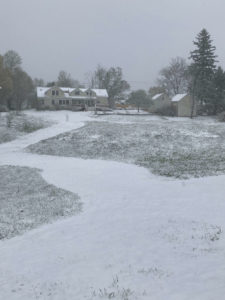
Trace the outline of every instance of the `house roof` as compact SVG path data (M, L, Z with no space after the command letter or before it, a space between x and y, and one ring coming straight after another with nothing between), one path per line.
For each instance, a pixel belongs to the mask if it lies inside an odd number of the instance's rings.
M152 100L156 100L157 99L162 95L164 94L162 93L158 94L157 94L152 97Z
M45 96L45 92L50 89L48 88L50 87L37 87L37 97L40 98L44 97Z
M178 94L173 97L171 101L174 102L178 102L184 98L186 96L187 96L186 92L185 94Z
M59 87L59 89L60 89L64 92L64 96L67 97L68 97L71 92L78 89L83 92L87 92L85 91L90 90L94 92L95 92L98 97L108 97L108 94L106 89L98 89L80 88L75 88L63 87ZM37 87L37 97L39 98L41 98L45 97L45 93L50 89L52 88L50 87Z

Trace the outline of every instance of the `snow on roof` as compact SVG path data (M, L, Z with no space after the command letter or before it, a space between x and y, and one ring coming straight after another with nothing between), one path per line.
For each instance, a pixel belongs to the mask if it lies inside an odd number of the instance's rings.
M188 94L178 94L174 96L171 101L174 102L178 102L186 96Z
M95 92L97 96L102 97L108 97L108 94L106 89L90 89Z
M50 87L37 87L37 97L40 98L44 97L45 96L45 92L50 89L48 88Z
M98 89L80 88L75 88L63 87L59 87L59 89L61 89L64 93L66 98L67 96L68 98L68 94L77 89L83 92L87 92L85 91L90 90L94 92L95 92L98 97L108 97L108 94L106 89ZM40 98L44 97L47 90L48 90L52 87L37 87L37 97Z
M152 100L156 100L157 99L162 95L164 94L162 93L158 94L157 94L152 97Z

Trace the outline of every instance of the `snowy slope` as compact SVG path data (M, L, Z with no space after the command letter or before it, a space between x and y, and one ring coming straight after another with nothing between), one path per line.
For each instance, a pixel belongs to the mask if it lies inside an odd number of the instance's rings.
M48 156L41 156L23 152L24 147L37 141L80 126L88 119L88 114L69 114L69 122L65 120L65 112L50 112L42 114L47 118L58 119L58 125L40 131L4 145L0 145L0 164L10 164L42 168L44 179L57 186L79 194L84 205L83 211L80 215L63 220L50 225L46 225L15 238L0 242L0 299L109 299L110 295L115 295L114 299L136 299L183 300L187 299L206 300L212 299L223 300L225 292L225 241L223 232L225 227L225 203L224 199L225 189L225 176L192 179L187 181L171 180L151 175L147 169L123 163Z

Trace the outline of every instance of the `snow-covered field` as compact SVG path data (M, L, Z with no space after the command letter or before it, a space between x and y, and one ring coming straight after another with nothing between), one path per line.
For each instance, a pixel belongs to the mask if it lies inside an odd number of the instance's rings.
M102 122L90 122L85 126L80 129L65 133L47 140L43 140L36 144L30 146L29 150L34 153L52 155L78 157L86 159L97 159L121 161L129 163L133 163L148 168L155 174L180 178L199 177L210 175L225 174L225 125L214 120L206 122L202 120L193 120L185 119L181 122L177 122L178 119L173 119L159 118L148 116L128 117L122 116L115 118L115 116L108 116L97 120L102 120Z
M225 243L224 230L225 226L224 175L184 180L162 177L151 174L148 169L136 165L108 160L85 159L69 157L32 154L24 151L25 147L51 137L83 126L85 121L94 121L88 113L61 112L29 112L30 115L41 116L47 120L59 122L53 126L22 137L12 142L0 145L0 164L32 167L41 169L43 178L49 183L79 195L83 204L83 211L78 215L39 227L20 236L0 242L0 299L108 299L189 300L223 300L225 292ZM113 123L131 122L135 129L140 120L125 120L126 116L106 116L95 120L109 127ZM164 119L146 116L142 118L151 118L143 122L160 123L167 122L168 129L175 124L182 129L182 122L192 123L187 119ZM225 126L209 119L194 122L205 122L207 126ZM196 130L195 135L203 136L208 134L207 130L200 131ZM98 133L94 132L91 138L98 139ZM192 135L193 131L187 133Z
M58 188L45 182L39 173L39 170L25 167L5 166L0 166L0 229L0 239L8 238L19 234L36 227L44 223L48 223L57 219L75 214L81 211L81 204L75 194Z

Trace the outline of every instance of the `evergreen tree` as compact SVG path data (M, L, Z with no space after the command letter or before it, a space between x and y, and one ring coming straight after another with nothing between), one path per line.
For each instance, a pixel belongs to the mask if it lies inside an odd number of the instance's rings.
M214 99L215 88L214 83L214 76L216 68L216 57L215 53L216 47L212 45L212 41L209 34L206 29L202 29L202 30L197 36L195 41L193 42L196 47L196 50L191 51L190 55L190 59L192 59L192 62L189 68L189 73L191 78L190 83L190 91L194 99L198 99L200 104L200 108L205 110L208 112L212 112L213 103Z

